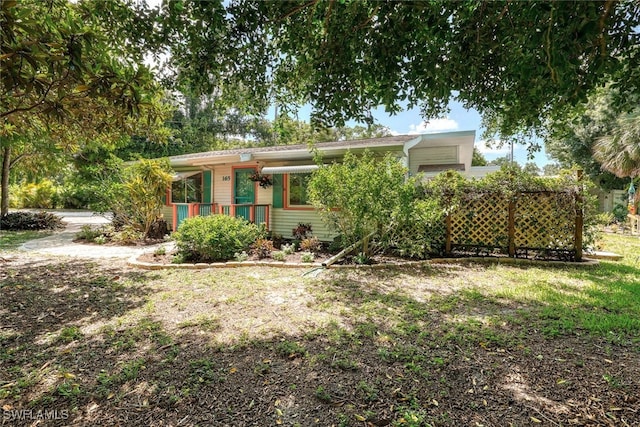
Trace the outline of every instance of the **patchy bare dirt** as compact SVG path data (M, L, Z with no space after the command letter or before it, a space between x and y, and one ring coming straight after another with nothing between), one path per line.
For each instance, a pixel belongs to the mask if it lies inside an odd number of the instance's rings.
M270 257L264 258L260 258L255 255L248 255L247 261L259 261L263 263L271 263L275 264L290 263L295 263L303 265L310 262L303 262L302 257L302 252L298 251L291 254L287 255L283 261L277 260ZM161 264L173 264L176 252L169 252L164 254L148 253L143 254L136 259L141 262ZM331 257L333 255L323 252L314 254L313 263L321 263Z
M577 328L568 333L545 334L545 307L506 300L484 300L468 292L469 283L512 280L527 271L513 267L459 266L447 265L380 272L354 272L326 273L316 279L303 276L305 269L283 270L252 268L203 271L142 272L128 268L122 261L89 262L10 254L0 266L0 401L4 425L251 426L448 426L571 425L640 426L640 342L638 334L590 334ZM574 276L560 276L556 279L569 282ZM638 268L624 273L634 277Z
M176 251L166 253L147 253L140 255L137 259L142 262L160 264L173 264ZM366 264L373 265L383 264L393 266L402 265L415 260L386 255L375 255L366 260ZM276 260L270 257L262 258L252 254L248 256L247 261L259 261L263 263L294 263L304 265L301 251L286 255L285 260ZM335 265L356 265L363 264L352 255L341 258ZM322 263L331 258L334 254L326 252L316 252L313 259L313 263Z

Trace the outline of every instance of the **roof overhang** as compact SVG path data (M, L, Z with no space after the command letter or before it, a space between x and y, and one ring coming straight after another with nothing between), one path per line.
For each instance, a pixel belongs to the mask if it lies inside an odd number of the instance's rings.
M456 131L454 132L447 132L427 134L417 135L415 139L405 142L404 147L404 154L408 156L411 149L416 148L440 146L446 146L468 144L473 145L475 138L475 131Z
M271 174L294 173L308 173L316 170L320 167L315 164L311 165L305 165L285 166L263 167L261 171L262 174Z
M170 157L171 165L175 167L211 166L247 162L273 162L277 161L294 162L312 162L316 152L320 152L325 160L341 158L347 151L360 152L367 150L374 152L397 152L408 156L409 150L413 148L453 145L463 144L473 146L475 131L462 131L417 135L403 135L359 140L337 141L307 145L299 144L295 146L265 147L251 147L227 150L188 154Z
M178 172L174 173L172 177L172 181L179 181L185 179L189 177L197 174L202 172L199 170L194 170L196 171L192 171Z

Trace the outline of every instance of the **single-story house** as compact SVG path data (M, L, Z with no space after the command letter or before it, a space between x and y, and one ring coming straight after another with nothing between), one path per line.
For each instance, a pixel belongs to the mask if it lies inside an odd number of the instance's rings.
M170 157L170 164L176 172L163 214L173 230L186 218L197 215L222 214L238 216L257 223L265 223L269 230L287 237L292 237L292 231L299 223L312 224L313 235L323 240L332 240L333 234L322 222L312 206L307 203L306 184L312 171L318 167L314 161L314 154L307 145L292 145L244 148L188 154ZM455 169L471 177L479 174L471 166L475 134L474 130L433 134L392 136L379 138L319 143L314 146L327 164L341 159L348 150L358 153L367 149L382 155L391 152L408 168L410 174L422 173L430 177L444 170ZM267 176L272 185L260 185L259 177ZM481 176L487 172L482 169Z

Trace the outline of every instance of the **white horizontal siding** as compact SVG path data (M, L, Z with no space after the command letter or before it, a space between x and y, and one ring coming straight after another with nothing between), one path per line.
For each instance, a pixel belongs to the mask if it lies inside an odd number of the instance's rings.
M440 146L436 147L416 148L409 150L409 170L411 175L416 175L420 165L449 164L449 163L453 164L458 163L458 146Z
M276 233L280 234L286 238L292 238L292 230L297 227L299 223L312 224L312 235L323 241L332 241L336 234L329 230L322 221L316 211L296 210L287 210L279 208L271 210L271 230Z
M230 165L224 165L222 166L216 166L213 171L213 196L214 194L213 202L219 205L227 205L232 204L232 193L233 195L232 186L233 184L232 169ZM229 177L230 179L226 181L223 181L223 177Z
M256 200L255 204L270 205L272 204L273 194L273 186L266 187L268 188L263 188L258 185L255 193L256 197Z
M163 218L167 223L170 229L172 229L173 219L173 208L172 206L168 206L164 205L162 209L162 214Z

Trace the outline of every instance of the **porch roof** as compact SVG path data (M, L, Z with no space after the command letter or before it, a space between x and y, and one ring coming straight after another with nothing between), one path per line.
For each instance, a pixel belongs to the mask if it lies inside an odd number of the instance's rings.
M236 161L261 160L274 159L284 160L313 158L309 144L298 144L296 145L253 147L248 147L196 153L174 156L169 158L172 165L194 165L226 163ZM327 142L315 144L315 148L326 154L342 154L348 150L356 149L396 147L400 150L406 142L419 138L419 135L401 135L387 137L355 140Z
M415 135L398 135L378 138L325 142L312 145L304 144L278 146L244 147L232 149L187 154L169 157L169 159L173 167L205 166L252 161L302 161L312 159L314 155L313 149L318 150L327 159L340 157L350 150L361 151L367 149L375 151L396 151L407 156L410 149L422 147L456 145L464 143L473 145L476 131L456 131L439 133Z
M305 173L312 172L318 169L320 167L315 164L311 165L305 165L285 166L263 167L260 173L267 174L271 174L294 173Z

